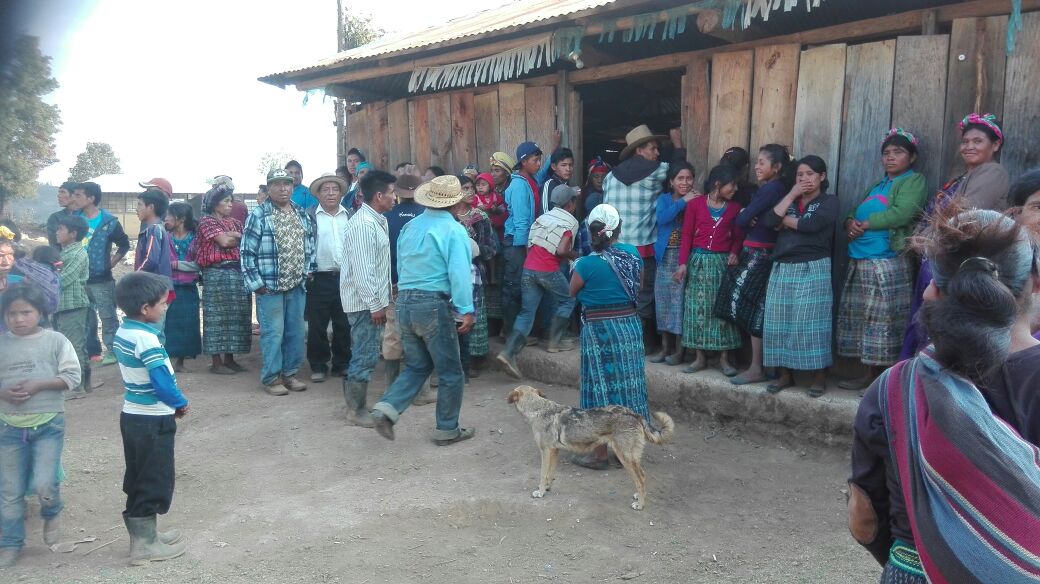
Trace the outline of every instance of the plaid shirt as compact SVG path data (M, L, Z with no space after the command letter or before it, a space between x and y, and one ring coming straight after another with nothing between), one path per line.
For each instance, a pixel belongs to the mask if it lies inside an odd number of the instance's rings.
M196 248L195 252L196 260L200 267L208 267L218 265L225 262L240 262L239 247L223 248L216 243L215 238L226 232L233 232L242 233L243 229L242 223L232 217L220 218L208 215L201 218L196 229L195 242Z
M88 307L89 303L85 285L88 277L88 257L82 242L74 242L64 247L61 252L60 294L58 308L58 312Z
M657 235L656 202L662 190L662 185L669 167L668 163L660 163L658 167L646 177L628 185L617 179L612 172L605 177L603 185L604 202L615 207L621 219L621 233L618 242L627 243L638 247L655 244Z
M274 210L272 203L268 200L254 209L248 216L243 229L243 237L239 247L245 286L251 292L265 287L271 290L279 290L279 251L276 242L272 214ZM290 203L301 223L304 233L304 273L300 283L316 270L315 253L314 226L305 211L294 204Z

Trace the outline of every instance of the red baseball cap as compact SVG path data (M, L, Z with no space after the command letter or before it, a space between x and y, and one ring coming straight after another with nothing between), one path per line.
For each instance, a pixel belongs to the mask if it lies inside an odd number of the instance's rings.
M172 184L166 178L154 178L146 182L138 183L143 188L156 188L164 192L168 198L172 198L173 194Z

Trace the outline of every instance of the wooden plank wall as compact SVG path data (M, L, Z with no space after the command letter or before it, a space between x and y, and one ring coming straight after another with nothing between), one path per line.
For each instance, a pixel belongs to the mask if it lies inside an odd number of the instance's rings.
M386 102L376 102L365 105L368 134L371 145L366 159L377 168L384 169L388 167L388 149L387 145L388 135L388 114Z
M959 153L960 133L957 124L966 115L973 112L992 113L1002 118L1004 98L1006 58L1006 35L1008 19L1005 15L990 18L960 19L953 22L950 42L948 80L945 104L945 120L944 151L941 182L964 170ZM1023 49L1024 45L1020 43L1018 49Z
M482 171L488 171L490 157L494 152L499 151L499 98L497 90L474 96L476 144L478 168Z
M552 142L553 131L557 128L556 117L556 86L545 86L543 87L527 87L524 94L525 104L525 115L526 139L538 143L546 156L550 155L549 149ZM514 152L518 143L511 146Z
M412 161L411 144L409 126L408 103L406 99L401 99L387 104L387 131L388 135L387 142L388 161L387 168L394 168L398 164Z
M414 99L409 101L409 128L412 153L411 162L422 169L424 169L432 164L431 139L430 135L428 99Z
M706 166L702 174L719 159L726 149L735 146L748 148L750 129L750 121L754 51L749 51L715 54L712 60L711 95L711 126Z
M449 173L454 172L454 165L451 152L452 142L451 104L449 94L439 94L430 98L428 102L428 116L431 152L431 165L441 166Z
M454 167L460 171L470 164L478 164L476 140L476 127L474 97L473 93L456 93L450 95L451 103L451 115L452 141L451 150Z
M918 158L915 168L925 176L929 192L934 192L943 181L942 172L943 137L946 125L943 108L936 106L936 97L946 95L947 68L938 64L948 63L949 41L948 35L900 36L897 41L892 107L892 127L901 127L913 133L918 139Z
M1013 179L1030 170L1040 168L1040 11L1023 15L1023 27L1019 34L1016 49L1007 62L1003 126L1009 136L1000 159Z
M363 108L358 111L348 114L347 119L347 134L350 145L359 145L362 151L367 155L371 148L371 144L369 138L366 110Z
M684 141L689 161L693 165L698 177L706 178L711 125L710 108L710 83L709 64L706 59L697 59L687 64L686 73L682 80L682 126L684 130Z
M568 118L567 139L568 144L564 144L572 149L575 156L575 178L572 182L581 187L587 178L586 171L589 162L584 158L583 141L583 110L580 95L577 90L570 90L567 96L569 116Z
M499 149L514 157L517 145L526 140L527 133L526 122L525 89L524 85L513 83L503 83L498 86L499 102Z
M802 52L800 62L797 97L793 156L800 157L809 154L817 154L827 162L834 183L841 172L839 159L843 100L845 87L846 47L843 43L810 49Z
M801 51L800 45L790 44L762 47L755 49L754 80L754 94L753 98L749 150L754 161L757 149L766 144L775 143L791 147L794 136L794 124L797 98L799 63ZM753 163L751 169L753 178Z

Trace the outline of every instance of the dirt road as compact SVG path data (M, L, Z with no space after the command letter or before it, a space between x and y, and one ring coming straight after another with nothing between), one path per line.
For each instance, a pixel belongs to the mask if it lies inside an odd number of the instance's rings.
M661 448L649 444L644 460L650 482L646 511L630 510L632 486L623 469L594 473L562 461L553 491L543 499L531 499L540 463L528 426L503 398L516 383L488 372L467 387L462 421L479 429L475 439L442 449L430 442L434 405L409 409L398 426L396 442L383 441L374 431L345 427L338 378L286 397L270 397L258 391L254 373L228 378L198 372L179 377L192 403L192 413L178 427L177 488L172 511L160 524L182 529L191 543L186 557L142 568L126 568L128 540L119 515L124 501L120 488L123 467L118 422L121 398L115 366L95 371L107 383L88 398L68 403L65 457L66 539L97 537L68 554L53 553L42 545L36 506L29 524L29 543L18 566L0 573L2 582L395 583L502 583L631 581L636 583L739 582L876 583L880 569L849 537L844 521L845 452L768 445L697 421L678 423L676 441ZM549 398L576 404L576 390L549 386ZM258 367L255 354L242 362L255 372ZM191 370L204 371L205 362L188 362Z

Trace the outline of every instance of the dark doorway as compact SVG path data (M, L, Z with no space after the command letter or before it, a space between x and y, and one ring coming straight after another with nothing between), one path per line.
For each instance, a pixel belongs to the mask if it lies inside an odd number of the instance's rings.
M653 132L664 135L671 129L681 125L681 91L682 71L672 71L638 75L578 87L582 99L583 121L583 154L586 168L589 161L600 155L612 166L617 164L619 154L625 145L625 135L632 129L641 124L647 124ZM662 145L662 159L670 158L671 145Z

